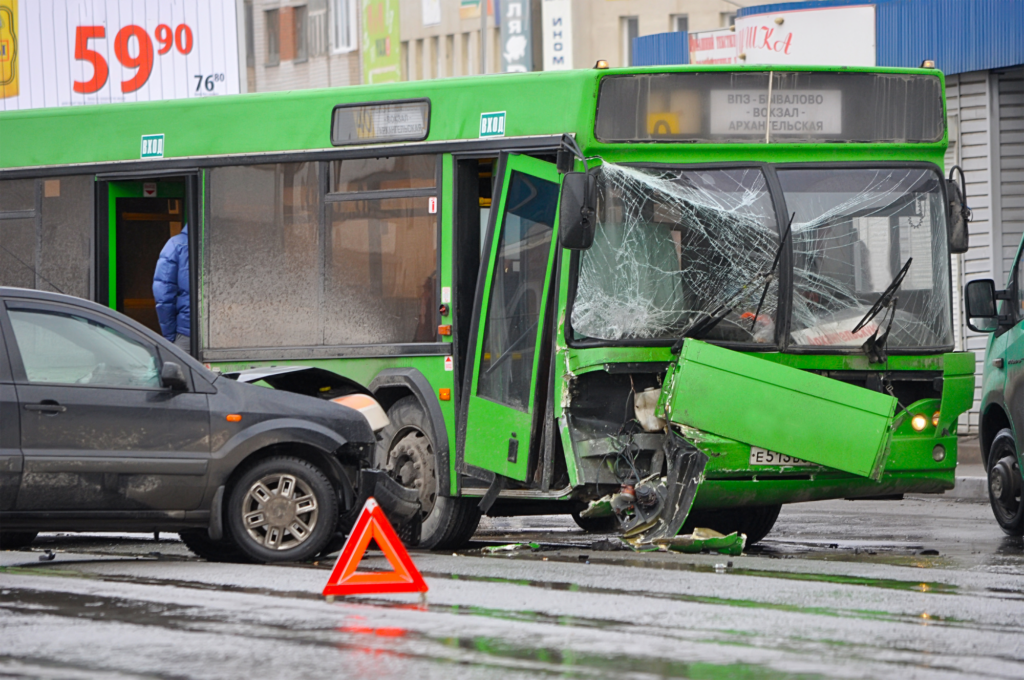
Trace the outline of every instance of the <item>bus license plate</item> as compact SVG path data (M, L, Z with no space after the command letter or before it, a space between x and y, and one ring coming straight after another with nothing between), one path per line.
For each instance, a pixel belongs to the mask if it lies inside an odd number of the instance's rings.
M756 447L751 447L750 458L750 465L755 466L807 466L812 465L812 463L783 454Z

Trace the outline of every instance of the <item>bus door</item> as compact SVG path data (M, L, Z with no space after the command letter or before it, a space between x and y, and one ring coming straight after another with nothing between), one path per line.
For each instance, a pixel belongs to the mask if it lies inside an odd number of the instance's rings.
M102 279L98 288L101 302L132 318L157 333L161 333L152 288L154 273L160 252L170 238L181 233L188 223L190 232L195 232L190 217L196 213L192 205L188 177L175 177L149 180L106 181L108 222L106 234L101 234L99 241L107 246L98 270Z
M537 432L536 408L544 408L539 372L545 364L546 350L542 346L552 280L557 240L556 220L561 178L554 164L519 155L505 156L502 186L490 219L491 225L485 247L487 273L474 314L476 335L470 350L464 462L522 482L529 477L531 443Z

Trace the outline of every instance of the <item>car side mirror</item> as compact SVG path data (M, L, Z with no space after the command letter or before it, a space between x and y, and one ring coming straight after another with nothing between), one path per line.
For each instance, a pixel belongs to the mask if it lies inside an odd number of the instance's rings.
M588 173L578 172L570 172L563 176L559 213L559 239L562 247L574 250L585 250L591 247L595 234L597 187L596 177Z
M996 305L997 295L993 279L983 279L968 282L965 288L965 312L967 327L976 332L992 332L998 328L999 322Z
M947 210L948 239L950 253L955 254L967 253L969 246L969 236L968 225L972 217L971 210L967 206L965 200L965 183L963 173L959 166L954 166L950 171L950 177L946 180L948 205ZM954 172L959 172L960 178L959 184L953 177Z
M183 368L177 363L168 361L163 363L161 370L160 377L162 386L175 391L180 391L187 390L188 386L187 380Z

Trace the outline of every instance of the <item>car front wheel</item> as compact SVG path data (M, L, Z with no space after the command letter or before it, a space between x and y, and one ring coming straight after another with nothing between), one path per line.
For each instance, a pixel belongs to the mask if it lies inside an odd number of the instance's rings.
M337 494L329 479L319 467L304 459L283 456L264 459L246 470L233 485L228 502L228 524L234 542L246 555L258 562L302 561L311 558L321 552L334 534L339 514Z
M991 507L996 520L1005 533L1012 536L1024 536L1024 504L1022 500L1022 477L1016 454L1016 447L1012 431L1006 427L997 433L990 448L987 462L988 488Z

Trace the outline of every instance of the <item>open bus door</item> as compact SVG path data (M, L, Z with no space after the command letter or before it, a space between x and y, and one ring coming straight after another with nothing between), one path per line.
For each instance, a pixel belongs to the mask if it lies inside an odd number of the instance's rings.
M100 255L97 292L100 302L132 318L157 333L161 333L152 288L154 273L159 255L167 240L180 233L188 223L190 235L199 233L195 226L198 213L195 199L196 191L194 175L148 178L142 175L137 178L99 177L105 191L106 224L99 235ZM196 305L193 285L193 329ZM192 266L193 282L196 269Z
M513 153L502 158L502 184L484 250L487 261L486 276L474 312L473 343L470 349L471 364L467 378L464 462L520 482L529 477L531 443L537 434L536 408L544 408L539 374L547 356L542 345L552 282L557 241L556 226L561 177L554 164Z

